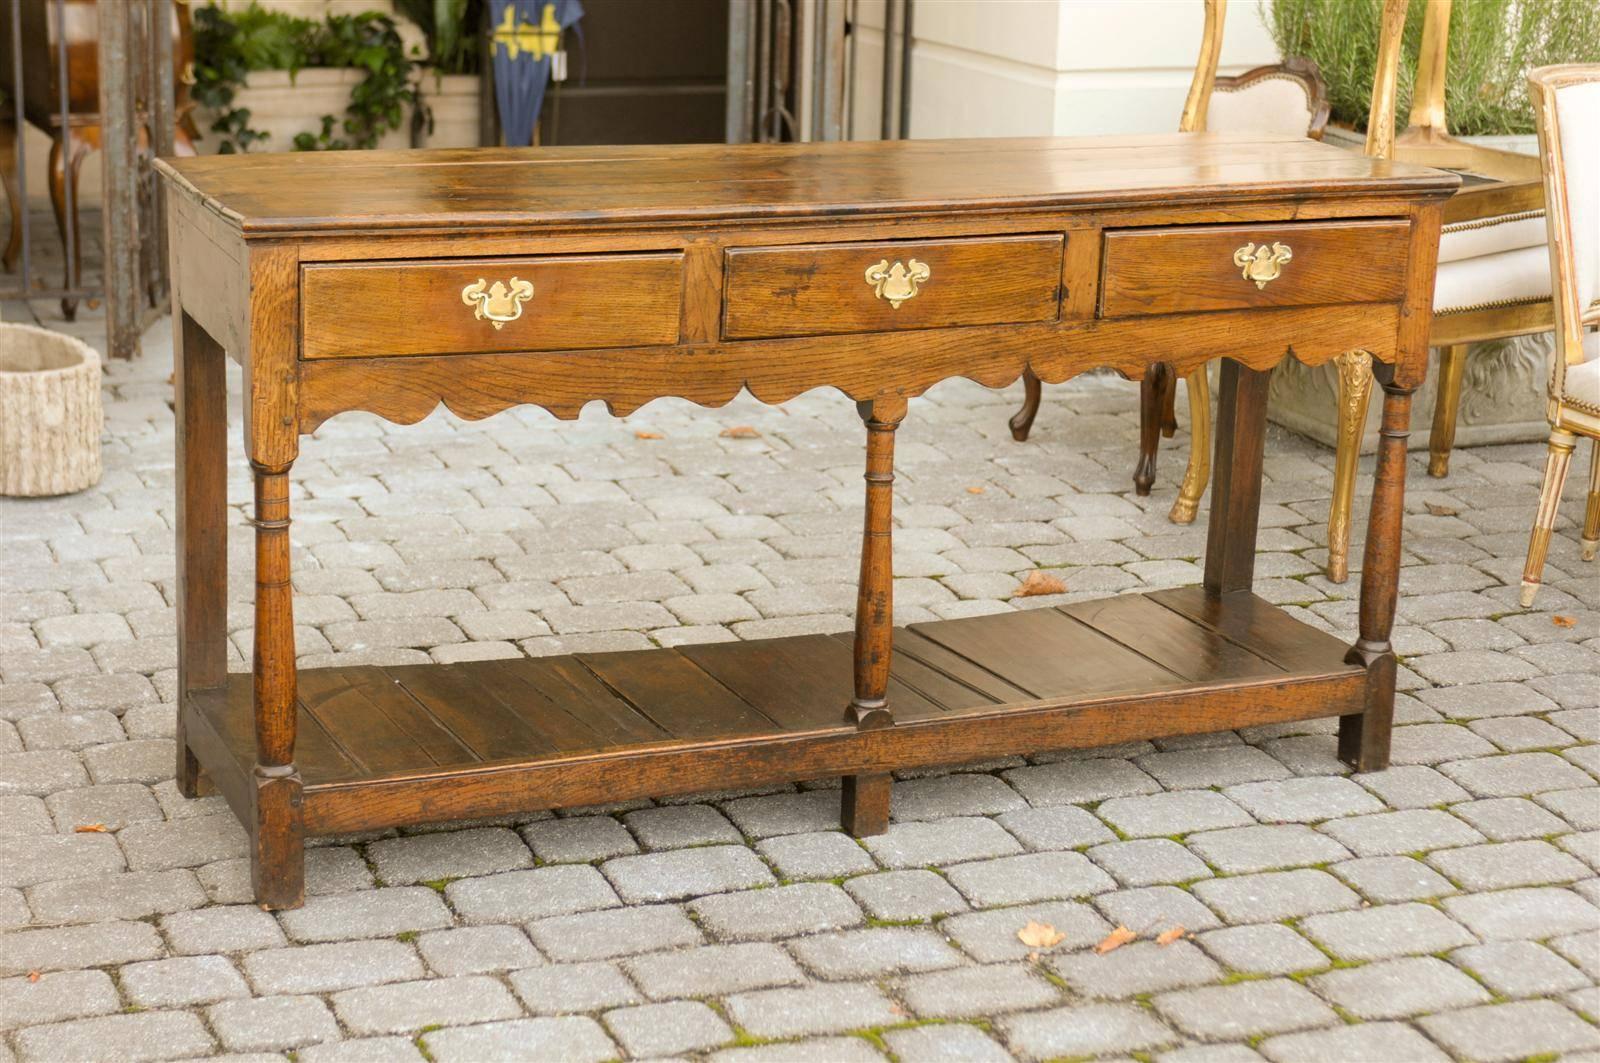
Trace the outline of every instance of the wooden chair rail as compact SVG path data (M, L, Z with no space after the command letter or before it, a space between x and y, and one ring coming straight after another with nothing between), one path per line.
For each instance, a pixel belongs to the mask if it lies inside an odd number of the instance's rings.
M1381 166L1306 141L1169 137L797 147L685 148L390 156L386 182L374 185L373 159L308 157L287 186L276 157L165 162L172 228L178 434L179 789L190 796L214 785L249 828L256 899L268 908L302 903L305 836L840 773L843 824L858 835L887 829L893 769L1336 714L1342 753L1361 771L1386 765L1394 679L1393 626L1409 396L1423 376L1440 203L1456 182L1427 170ZM530 402L568 419L593 400L622 415L661 395L721 406L743 389L769 404L824 386L857 401L865 438L864 513L855 634L446 666L295 668L289 482L302 436L349 409L414 423L441 405L472 419ZM952 376L1001 387L1023 376L1055 383L1099 365L1139 379L1159 360L1185 372L1224 358L1204 586L893 629L893 442L911 397ZM1357 351L1386 389L1385 424L1362 589L1360 641L1349 647L1251 594L1269 368L1288 356L1316 365ZM255 642L250 676L226 676L225 357L244 367L244 436L254 482Z

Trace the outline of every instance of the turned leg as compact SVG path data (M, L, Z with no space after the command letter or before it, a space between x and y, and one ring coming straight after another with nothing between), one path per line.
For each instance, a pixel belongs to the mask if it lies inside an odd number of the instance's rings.
M1341 717L1338 735L1338 755L1358 771L1377 771L1388 767L1394 703L1395 658L1390 641L1398 594L1405 479L1412 388L1392 384L1393 367L1381 365L1381 379L1385 393L1373 493L1365 545L1359 608L1359 637L1347 655L1346 661L1366 667L1367 685L1364 712Z
M1327 578L1334 583L1344 583L1348 576L1350 525L1361 445L1367 420L1372 381L1372 359L1369 353L1357 350L1339 355L1335 360L1338 373L1338 419L1334 481L1328 521L1328 551Z
M1454 441L1464 366L1468 347L1465 343L1441 348L1437 396L1430 438L1429 476L1439 478L1447 476Z
M1184 378L1190 419L1190 443L1187 467L1176 498L1169 514L1169 518L1173 523L1188 524L1193 522L1210 475L1211 415L1207 370L1203 364Z
M1581 556L1583 561L1593 561L1600 550L1600 438L1592 440L1590 474L1586 508L1581 540L1582 551Z
M1576 440L1576 435L1562 429L1554 429L1549 439L1547 461L1538 506L1532 528L1521 584L1520 600L1524 608L1531 607L1541 581L1541 576L1548 552L1549 543ZM1588 508L1591 512L1597 507L1592 492ZM1591 489L1595 486L1592 472ZM1586 513L1586 534L1588 521Z
M1173 371L1170 365L1158 362L1149 366L1140 385L1140 431L1139 458L1133 478L1137 496L1148 496L1154 483L1160 436L1167 426L1164 417L1166 403L1173 389Z
M6 248L0 262L8 272L16 268L21 246L23 216L26 206L22 199L18 183L16 163L16 125L10 121L0 121L0 180L7 198L10 215L10 229Z
M891 727L894 722L887 701L892 649L893 600L892 589L892 502L894 433L906 413L906 400L896 397L857 404L867 428L866 500L855 625L853 672L854 692L848 712L859 731ZM888 829L891 779L887 772L847 776L844 780L842 815L844 829L857 836L877 834Z
M295 907L304 901L304 840L301 807L301 778L294 763L297 693L290 571L289 509L289 466L273 467L254 463L256 580L253 695L257 762L253 768L252 873L257 903L266 908Z
M1010 420L1009 424L1014 440L1019 442L1026 441L1040 406L1042 391L1040 379L1030 370L1024 370L1023 379L1025 394L1023 404Z
M199 765L186 740L189 695L223 686L226 680L227 584L226 498L227 419L224 351L204 330L180 309L174 332L174 382L176 435L177 596L179 704L176 738L178 788L187 798L200 795Z

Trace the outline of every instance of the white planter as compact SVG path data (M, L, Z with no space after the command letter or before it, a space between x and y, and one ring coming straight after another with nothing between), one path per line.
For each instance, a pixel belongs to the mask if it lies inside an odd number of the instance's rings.
M97 483L101 475L102 402L100 389L101 365L97 351L73 337L32 326L0 323L0 495L22 497L57 495L80 491Z
M292 150L296 136L301 133L320 134L323 114L332 114L342 123L353 87L365 78L366 72L356 68L310 68L300 70L292 79L288 71L254 71L236 92L233 106L250 110L249 128L269 134L268 140L251 146L252 151L283 152ZM209 130L216 117L216 112L202 109L197 117L203 138L196 147L203 155L217 152L222 136ZM411 115L408 109L399 128L388 131L379 141L378 148L401 149L411 147L410 123Z
M1464 142L1527 155L1538 155L1537 138L1536 134L1513 134L1509 135L1473 135L1457 138ZM1343 147L1351 147L1358 151L1364 150L1366 135L1343 126L1330 125L1325 128L1324 141Z
M476 75L438 75L425 69L421 76L419 91L423 101L432 112L432 133L424 126L418 137L416 146L426 148L467 148L480 146L480 78Z

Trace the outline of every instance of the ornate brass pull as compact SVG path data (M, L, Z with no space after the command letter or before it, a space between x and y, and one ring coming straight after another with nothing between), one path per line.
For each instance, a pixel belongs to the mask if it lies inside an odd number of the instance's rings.
M1233 256L1234 265L1241 267L1241 274L1244 279L1254 281L1258 289L1264 289L1268 282L1279 278L1283 264L1288 263L1292 257L1292 250L1282 243L1264 244L1258 246L1251 242L1236 250Z
M532 283L513 276L508 282L496 281L491 284L482 278L462 289L461 296L464 304L475 307L475 317L479 320L489 320L497 331L507 322L517 320L522 314L522 304L534 295L534 287Z
M909 259L909 266L897 260L892 267L886 258L865 270L865 279L873 287L877 298L889 300L892 308L897 309L904 302L918 295L919 285L932 275L928 265L915 259Z

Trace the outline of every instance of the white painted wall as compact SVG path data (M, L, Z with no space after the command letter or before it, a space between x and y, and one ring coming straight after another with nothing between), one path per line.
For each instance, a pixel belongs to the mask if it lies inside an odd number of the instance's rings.
M921 137L1056 135L1165 131L1175 129L1198 53L1203 24L1201 0L916 0L914 21L912 136ZM882 0L861 0L858 19L853 136L865 140L878 136L884 11ZM1257 0L1234 0L1229 12L1219 72L1230 75L1279 59L1263 23Z

